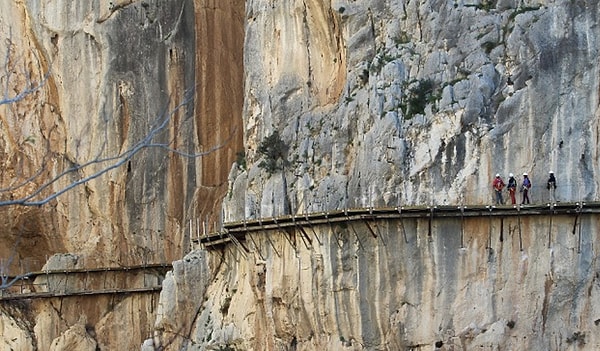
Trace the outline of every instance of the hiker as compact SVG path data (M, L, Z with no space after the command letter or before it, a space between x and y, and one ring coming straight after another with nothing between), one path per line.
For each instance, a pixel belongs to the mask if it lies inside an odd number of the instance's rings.
M495 178L493 182L493 187L495 191L496 195L496 204L500 205L503 204L502 191L505 186L505 184L499 174L496 174Z
M507 189L509 193L511 200L512 205L516 204L516 199L515 195L517 186L517 182L515 178L513 173L510 173L509 176L508 184Z
M529 191L532 185L527 173L523 173L523 177L522 190L521 188L522 194L522 203L520 204L525 204L526 201L528 205L529 203L530 205L530 200L528 194Z
M555 196L555 190L557 186L556 183L556 179L553 171L550 171L549 174L549 178L547 182L547 188L549 191L550 198L549 196L549 198L551 202L555 202L556 201Z

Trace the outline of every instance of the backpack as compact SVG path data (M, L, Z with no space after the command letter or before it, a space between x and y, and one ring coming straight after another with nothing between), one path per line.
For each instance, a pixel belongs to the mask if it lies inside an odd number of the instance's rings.
M493 183L493 187L498 191L501 191L502 189L505 185L501 178L496 178Z

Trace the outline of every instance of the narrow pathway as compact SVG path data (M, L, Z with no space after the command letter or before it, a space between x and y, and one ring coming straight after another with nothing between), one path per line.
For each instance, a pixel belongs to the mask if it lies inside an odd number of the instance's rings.
M240 240L244 240L246 233L255 232L265 232L280 230L288 228L299 228L301 232L314 226L356 221L363 221L367 223L378 220L383 220L411 218L435 219L453 217L458 218L499 216L501 217L520 216L571 215L577 216L581 214L600 213L600 202L567 202L563 203L551 203L528 205L513 205L487 206L483 205L463 206L416 206L373 208L357 208L304 214L288 215L224 223L221 231L196 236L192 238L192 244L206 248L213 248L230 243L239 244Z
M0 290L0 301L14 300L81 296L111 294L153 293L162 290L162 282L166 274L173 266L169 263L160 263L122 267L82 268L78 268L30 272L17 276L2 276L3 282L10 282L5 289Z

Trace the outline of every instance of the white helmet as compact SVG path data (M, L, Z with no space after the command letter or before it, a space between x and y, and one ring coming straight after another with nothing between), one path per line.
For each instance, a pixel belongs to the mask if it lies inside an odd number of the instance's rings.
M500 174L496 174L496 177L500 177Z
M554 172L553 171L549 171L549 174L554 174Z
M513 173L509 173L509 177L514 177L514 174Z
M528 176L528 174L527 173L523 173L523 176Z

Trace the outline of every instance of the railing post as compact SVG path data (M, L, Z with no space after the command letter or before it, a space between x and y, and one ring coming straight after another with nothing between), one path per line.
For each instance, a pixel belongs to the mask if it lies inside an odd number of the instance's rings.
M461 213L461 223L460 248L463 249L464 247L464 211L465 207L461 205L462 206L459 206Z

